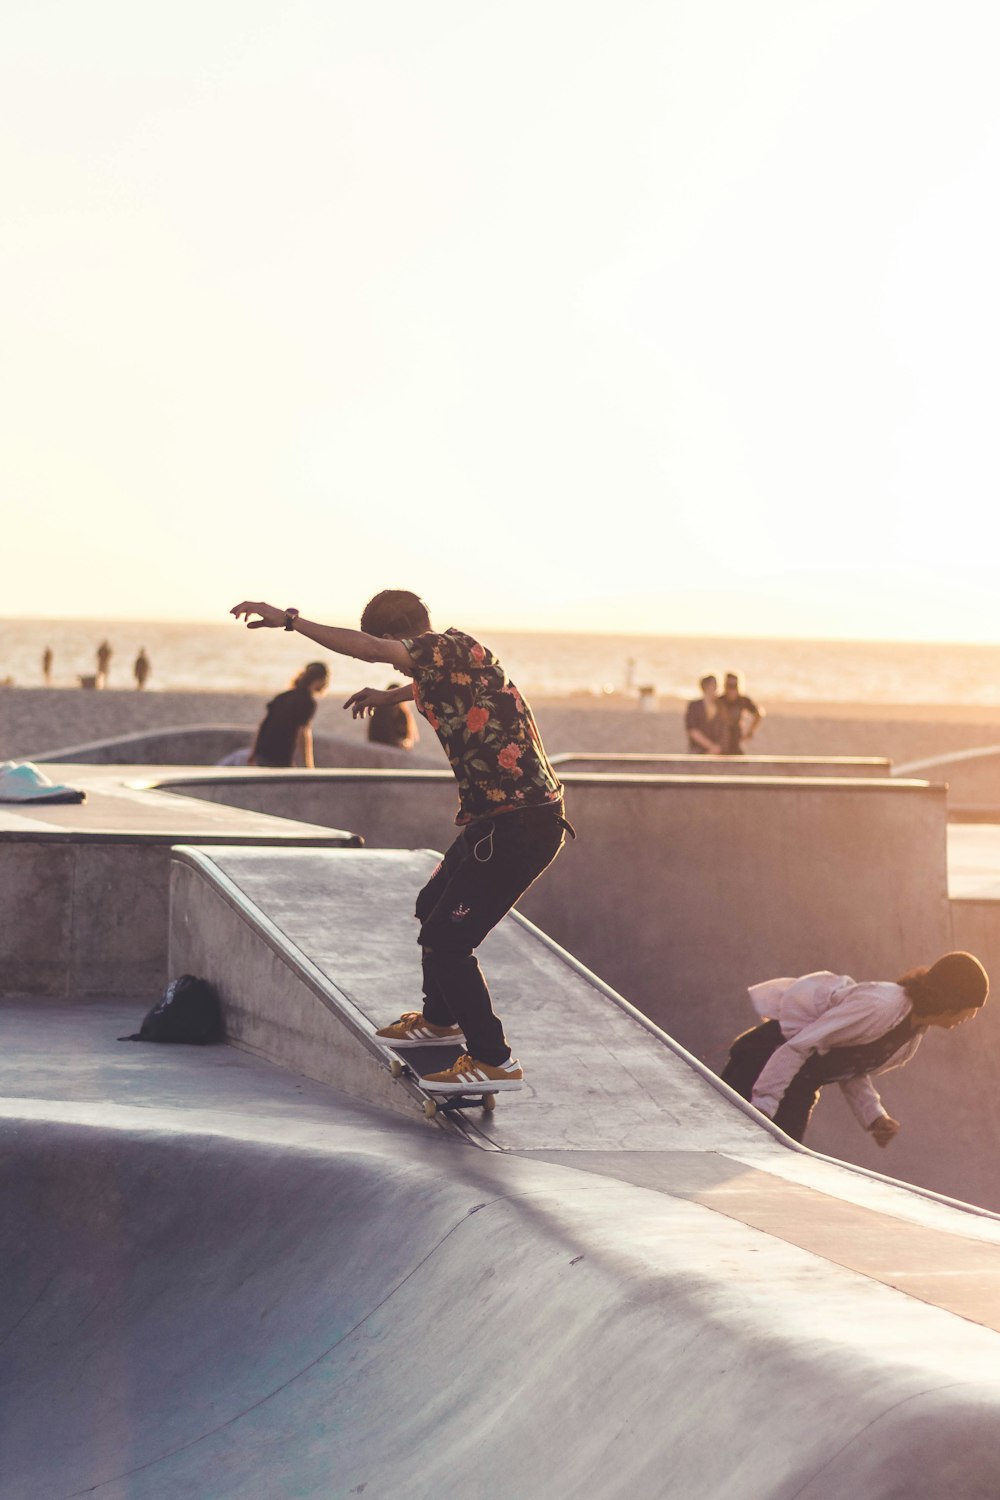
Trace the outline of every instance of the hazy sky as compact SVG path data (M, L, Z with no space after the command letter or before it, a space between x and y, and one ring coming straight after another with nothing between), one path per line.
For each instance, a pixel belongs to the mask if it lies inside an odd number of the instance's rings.
M512 627L1000 640L994 557L1000 547L1000 286L1000 9L990 0L266 0L7 0L0 23L0 614L213 618L247 595L343 623L382 585L421 590L439 618Z

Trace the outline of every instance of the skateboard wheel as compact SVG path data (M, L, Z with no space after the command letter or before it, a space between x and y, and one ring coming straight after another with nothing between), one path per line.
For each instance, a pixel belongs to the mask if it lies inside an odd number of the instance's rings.
M438 1107L436 1103L433 1099L428 1099L424 1102L423 1109L425 1117L429 1119L434 1118L437 1112Z
M402 1076L404 1070L403 1065L398 1058L393 1058L390 1062L390 1073L394 1078L398 1078Z
M496 1108L496 1095L492 1093L487 1093L482 1098L482 1106L485 1112L492 1113Z

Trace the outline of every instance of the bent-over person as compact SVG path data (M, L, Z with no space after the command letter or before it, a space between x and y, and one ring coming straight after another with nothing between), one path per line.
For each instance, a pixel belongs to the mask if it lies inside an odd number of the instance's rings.
M801 1141L822 1086L837 1082L860 1125L884 1148L897 1134L901 1125L885 1111L871 1077L910 1062L928 1027L950 1030L976 1017L987 998L990 984L984 967L971 953L949 952L929 967L912 968L894 982L857 982L850 976L821 971L798 978L775 979L750 987L750 1000L763 1021L734 1040L721 1078L795 1140Z

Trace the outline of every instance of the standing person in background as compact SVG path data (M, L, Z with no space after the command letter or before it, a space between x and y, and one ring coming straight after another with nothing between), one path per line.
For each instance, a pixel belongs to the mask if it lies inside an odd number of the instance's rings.
M415 900L423 969L423 1005L376 1031L377 1038L395 1048L464 1040L467 1049L449 1069L422 1076L439 1093L465 1093L485 1080L498 1090L522 1088L525 1074L511 1050L474 951L559 853L567 830L576 837L564 816L563 787L545 752L531 710L493 652L458 629L433 630L426 604L411 591L383 590L364 607L360 630L323 625L266 603L242 602L230 611L252 628L282 628L300 633L331 651L367 662L389 664L412 681L392 692L365 687L344 703L357 719L381 704L412 700L438 736L458 782L460 833Z
M100 644L96 652L96 667L95 688L102 689L107 686L112 649L106 638Z
M247 764L272 768L291 767L298 756L300 764L307 769L315 769L311 724L316 712L318 698L326 689L330 677L325 663L314 662L307 665L293 681L290 688L272 700L260 725Z
M42 669L43 681L46 686L50 686L51 682L53 661L53 653L50 646L46 646L43 653L42 660Z
M702 697L688 703L685 719L689 751L696 754L721 754L719 739L722 729L722 722L719 714L717 678L709 673L700 680Z
M749 996L762 1022L734 1040L721 1078L795 1140L801 1141L822 1085L837 1082L860 1125L884 1149L901 1127L884 1109L870 1076L904 1065L912 1058L927 1027L950 1030L975 1018L989 995L989 980L983 965L970 953L959 951L946 954L929 967L911 968L895 982L855 982L850 976L821 971L795 979L776 979L751 986Z
M739 674L729 671L725 678L724 693L717 701L720 722L719 739L721 754L743 754L742 745L752 738L764 713L753 701L743 693Z
M412 749L419 739L419 733L409 703L405 701L390 701L372 706L368 723L368 738L370 742L407 750ZM390 681L385 692L395 694L402 684Z
M143 646L141 647L134 664L134 677L137 690L143 690L151 670L151 664Z

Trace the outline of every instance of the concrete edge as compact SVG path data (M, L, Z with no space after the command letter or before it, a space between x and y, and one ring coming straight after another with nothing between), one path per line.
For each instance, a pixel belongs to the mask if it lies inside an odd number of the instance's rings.
M736 790L749 787L762 790L821 789L827 791L884 793L891 788L893 795L907 791L944 799L947 789L943 784L895 776L878 778L853 777L721 775L703 774L688 776L659 773L568 773L564 776L567 786L642 785L670 788ZM423 768L318 768L314 770L276 771L246 770L226 767L227 775L214 775L199 767L191 776L146 776L127 779L124 784L134 790L181 792L195 785L211 785L296 782L305 779L314 784L325 780L344 782L380 781L453 783L452 772Z
M681 763L697 757L685 752L588 752L577 750L556 753L548 758L554 766L567 765L574 761L621 763ZM757 754L738 757L743 764L849 765L861 767L869 766L892 767L890 758L873 756L771 755Z

